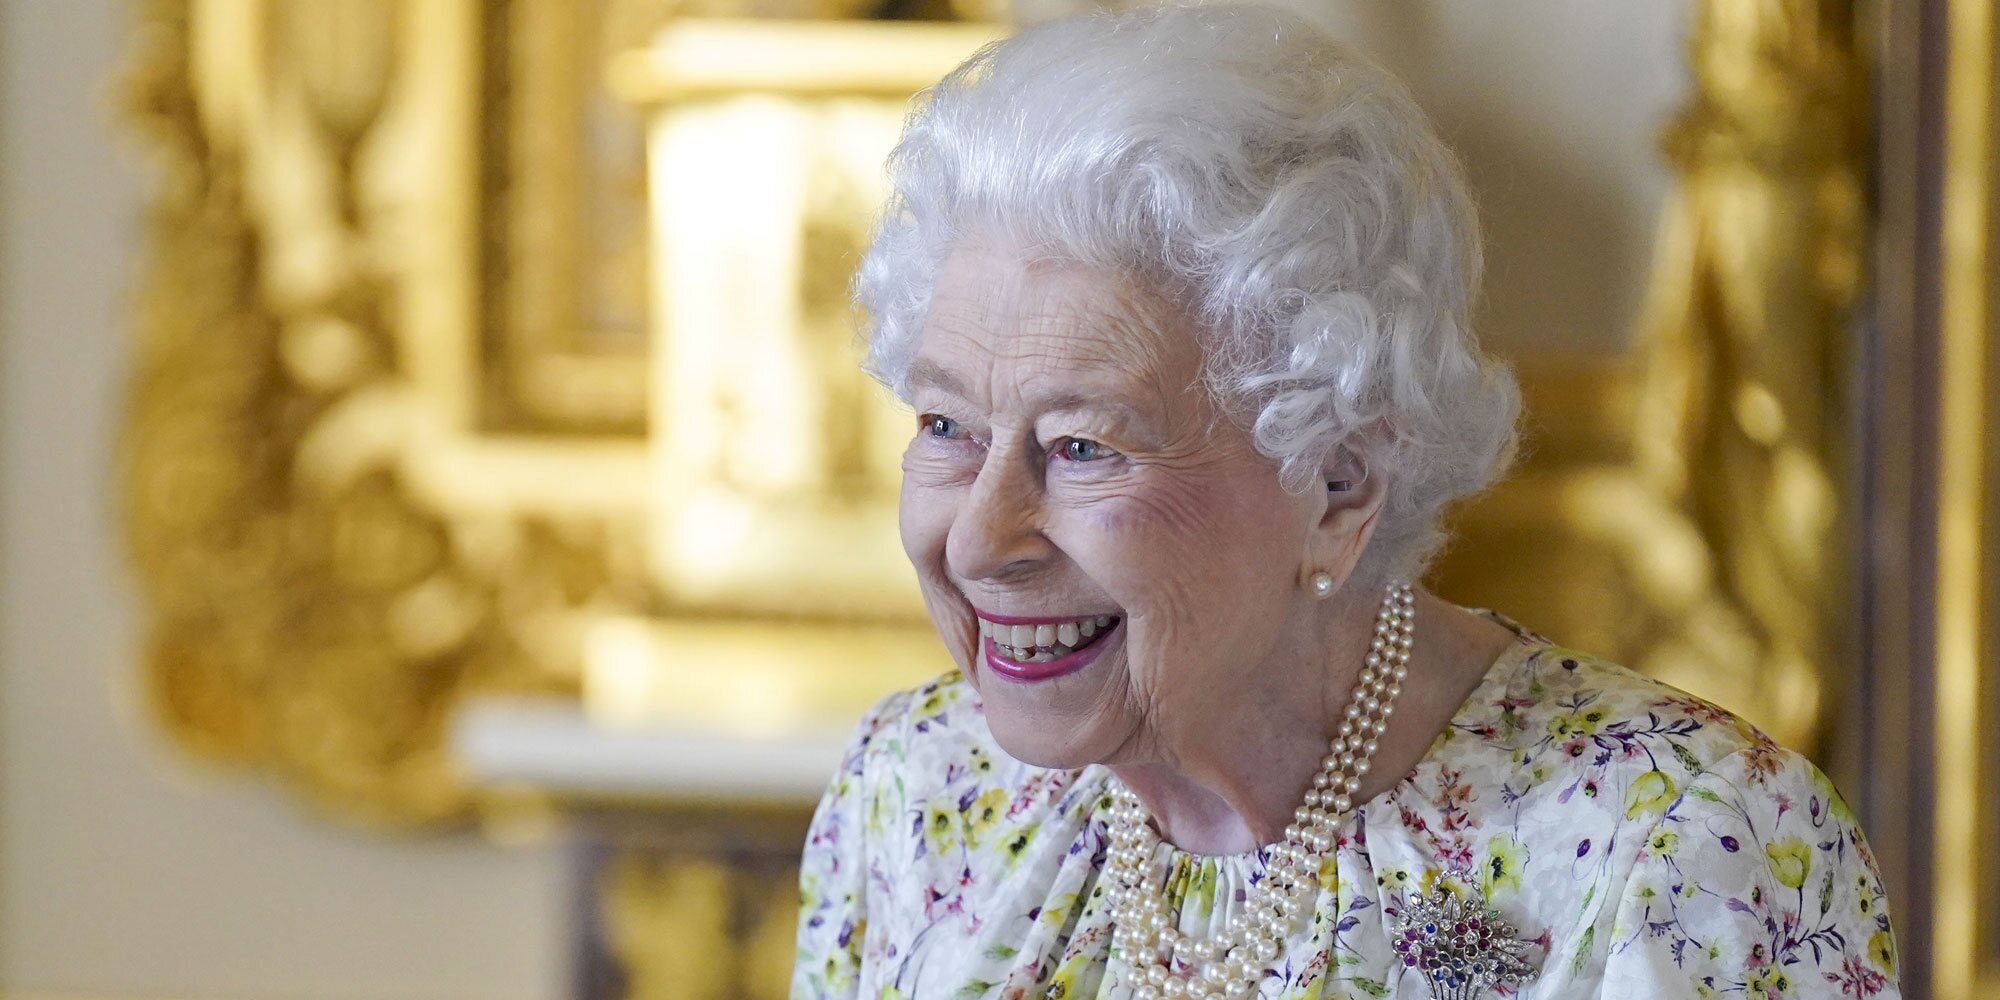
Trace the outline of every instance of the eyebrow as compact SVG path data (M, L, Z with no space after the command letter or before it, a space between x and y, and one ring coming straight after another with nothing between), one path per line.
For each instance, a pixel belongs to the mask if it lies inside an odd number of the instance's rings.
M1125 398L1108 392L1068 389L1044 395L1031 395L1030 400L1037 412L1046 413L1096 412L1109 414L1121 420L1128 426L1141 431L1154 427L1154 423L1144 408ZM930 388L955 396L962 400L971 398L963 382L949 370L929 359L920 357L910 362L905 383L909 389Z
M905 384L907 388L928 387L935 388L964 399L969 396L963 384L955 375L929 359L919 357L911 362L905 378Z
M1095 394L1075 391L1066 391L1047 396L1034 397L1040 412L1049 413L1070 413L1093 411L1111 414L1136 427L1142 428L1150 426L1150 422L1140 408L1125 399L1116 396L1100 393Z

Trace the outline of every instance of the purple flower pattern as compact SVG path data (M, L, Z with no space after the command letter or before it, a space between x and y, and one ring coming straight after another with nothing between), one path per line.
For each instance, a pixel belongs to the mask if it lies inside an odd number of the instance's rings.
M1897 997L1896 948L1879 875L1854 816L1819 770L1727 711L1618 666L1561 646L1488 611L1520 638L1494 665L1411 773L1351 814L1322 873L1319 897L1261 981L1260 1000L1428 996L1423 976L1405 975L1391 940L1401 909L1450 874L1477 889L1517 932L1539 974L1521 997ZM805 845L794 997L884 1000L1125 1000L1134 987L1113 949L1101 885L1108 772L1099 765L1060 772L1017 763L993 742L971 686L953 673L885 700L867 715L818 809ZM1153 861L1185 932L1205 935L1235 913L1264 868L1259 852L1205 858L1163 848Z

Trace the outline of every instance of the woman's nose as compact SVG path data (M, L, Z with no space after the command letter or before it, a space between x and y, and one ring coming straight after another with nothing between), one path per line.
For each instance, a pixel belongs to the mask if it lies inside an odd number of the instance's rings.
M1017 576L1045 563L1052 548L1040 527L1042 509L1038 477L1016 456L997 452L989 453L948 533L946 559L954 575L963 580L995 580Z

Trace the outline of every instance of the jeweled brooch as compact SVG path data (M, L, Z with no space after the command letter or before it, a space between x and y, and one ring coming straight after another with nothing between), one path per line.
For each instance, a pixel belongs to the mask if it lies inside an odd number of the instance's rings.
M1519 939L1516 929L1491 908L1476 887L1453 874L1440 875L1430 892L1406 900L1394 928L1393 948L1405 971L1421 974L1430 982L1432 1000L1475 1000L1500 983L1516 987L1534 980L1537 971L1524 957L1529 943Z

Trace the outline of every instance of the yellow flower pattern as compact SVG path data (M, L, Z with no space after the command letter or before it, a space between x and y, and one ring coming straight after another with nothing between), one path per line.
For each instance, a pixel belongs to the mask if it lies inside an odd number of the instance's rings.
M1674 781L1666 772L1656 769L1640 775L1633 781L1628 792L1626 814L1628 818L1639 818L1658 814L1674 801L1676 790Z
M1799 837L1786 837L1781 840L1767 844L1765 850L1773 876L1781 885L1794 889L1802 888L1811 869L1812 851Z
M1895 944L1881 882L1852 813L1819 770L1724 710L1621 668L1554 643L1488 611L1519 635L1403 780L1350 813L1320 868L1317 895L1264 972L1257 1000L1429 996L1421 977L1399 963L1389 941L1402 904L1449 872L1479 892L1520 933L1541 973L1527 996L1625 999L1660 996L1739 998L1897 997ZM1135 986L1117 954L1100 877L1108 844L1103 811L1110 773L1100 765L1058 772L1015 762L993 741L972 685L954 673L883 702L864 719L812 822L800 872L801 914L792 996L806 1000L1128 1000ZM1199 938L1228 923L1265 872L1262 853L1201 858L1163 847L1153 867L1182 932Z

